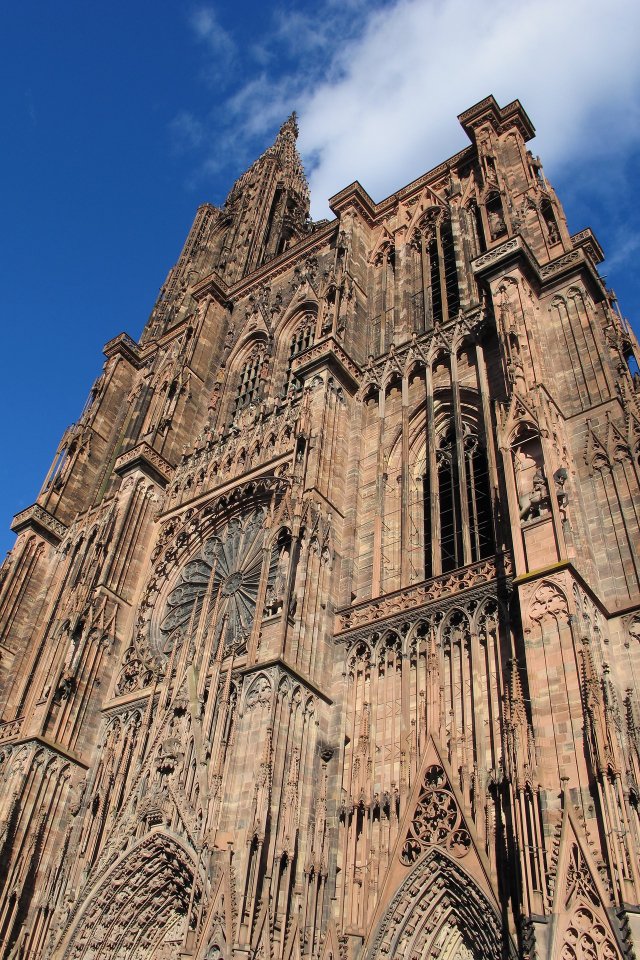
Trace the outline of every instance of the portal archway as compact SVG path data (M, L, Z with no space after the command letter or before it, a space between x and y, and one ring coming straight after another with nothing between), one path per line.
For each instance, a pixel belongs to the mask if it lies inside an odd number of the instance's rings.
M510 944L504 942L500 918L491 902L465 870L439 848L433 848L423 855L398 889L373 936L366 954L366 960L378 960L392 957L396 960L428 960L435 955L441 960L502 960L506 956L515 955Z
M161 960L176 953L182 943L191 910L197 907L201 896L201 887L198 878L193 892L195 864L191 854L178 839L160 831L153 831L137 844L103 876L73 919L69 932L55 955L67 960Z

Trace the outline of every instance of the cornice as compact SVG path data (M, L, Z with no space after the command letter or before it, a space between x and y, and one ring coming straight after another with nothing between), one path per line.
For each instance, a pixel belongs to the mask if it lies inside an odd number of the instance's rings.
M59 744L41 735L28 735L23 738L19 738L11 742L15 745L19 745L24 746L29 744L33 744L35 748L42 747L81 768L85 770L89 770L89 765L76 754Z
M216 273L212 273L198 282L191 288L190 292L194 299L198 301L206 296L209 296L226 308L230 302L229 288Z
M375 220L377 206L370 196L358 181L354 181L328 200L330 208L338 217L350 208L355 208L362 218L372 226Z
M537 284L541 291L572 274L585 273L602 296L606 295L602 279L597 272L591 258L582 247L572 250L549 262L541 265L523 237L517 234L471 261L471 269L476 277L489 280L516 265L523 268Z
M458 167L475 157L475 147L467 146L460 151L377 203L375 203L361 184L357 180L329 199L330 208L338 217L351 207L371 226L375 226L383 219L401 202L409 200L413 195L417 194L426 186L439 179L454 167Z
M306 256L325 244L337 229L338 221L332 220L288 249L282 254L263 265L229 287L218 275L213 273L196 284L189 292L198 301L209 294L223 306L228 307L251 291L255 285L259 286L291 269L302 257Z
M230 498L237 494L244 494L243 488L256 484L267 483L276 487L281 484L290 485L292 479L288 476L274 474L278 468L291 461L293 454L293 450L260 465L256 468L231 479L189 500L184 500L179 504L159 512L158 517L163 520L180 516L183 512L197 511L224 498Z
M376 221L388 215L389 211L395 207L398 202L404 202L411 199L413 195L418 194L426 186L431 185L433 181L437 181L454 167L459 167L473 158L476 152L474 146L466 146L460 151L389 196L375 205Z
M571 240L573 244L574 248L583 247L585 251L595 265L602 263L605 258L603 250L591 228L588 227L571 236Z
M494 274L503 272L515 264L524 266L527 271L539 280L540 276L537 261L532 251L522 236L516 235L482 254L471 261L471 269L476 277L489 278Z
M584 576L571 560L564 560L533 570L524 572L513 580L514 587L519 587L534 581L550 578L565 571L576 581L607 620L612 620L634 613L640 609L640 594L635 600L620 606L609 606L587 581Z
M362 372L358 366L349 356L333 336L329 336L315 344L303 353L299 355L293 363L292 369L298 377L303 378L310 375L315 371L325 367L330 369L350 394L354 394L359 388Z
M496 584L504 586L510 583L512 570L510 554L503 554L408 587L338 610L336 615L335 638L337 642L349 641L363 630L369 630L380 625L390 626L398 617L403 618L415 611L423 612L430 606L449 606L479 589L484 590L487 585Z
M114 473L123 476L138 469L156 483L164 488L172 477L174 470L171 464L144 440L118 457L114 466Z
M514 100L501 109L494 97L490 95L458 115L458 120L470 139L474 139L476 128L488 122L499 134L515 127L521 134L525 142L535 137L535 128L519 100Z
M17 534L25 529L30 528L49 542L55 545L59 544L68 530L67 526L55 517L39 504L36 503L15 515L10 528Z
M465 312L444 324L438 324L431 329L419 335L414 335L409 339L378 355L363 371L364 378L363 382L368 383L367 375L372 371L381 379L384 375L385 368L393 362L398 370L412 354L426 361L433 347L438 349L444 346L452 347L454 343L464 340L468 336L481 337L489 317L485 308L479 304L475 304Z
M262 662L256 663L242 667L237 670L237 675L248 676L254 673L264 672L275 667L279 667L284 671L293 679L301 683L310 691L314 693L330 705L333 703L333 699L323 690L307 676L291 665L282 657L278 656Z
M138 344L127 334L123 332L106 343L103 350L108 359L114 356L120 356L137 369L141 366L142 360L140 348Z

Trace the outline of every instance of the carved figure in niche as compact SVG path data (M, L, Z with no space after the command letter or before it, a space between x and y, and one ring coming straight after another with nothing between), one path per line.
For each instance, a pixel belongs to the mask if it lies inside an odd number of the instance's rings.
M549 498L547 482L541 468L537 467L533 476L532 489L532 493L519 497L520 515L520 520L528 520L542 515L546 513L548 509Z
M271 568L275 570L273 578L269 583L265 600L265 612L270 615L276 615L283 607L290 562L290 538L286 534L275 548L276 556L275 565L272 558Z
M560 236L554 214L552 205L549 200L543 200L540 206L540 209L547 232L549 243L553 245L560 242Z
M569 496L565 489L565 484L568 478L568 471L564 468L560 468L554 472L553 477L555 485L555 493L558 504L560 515L563 523L567 522L567 508Z
M507 230L503 209L502 200L499 194L495 193L487 200L486 206L486 210L491 240L494 241L506 234Z
M519 429L512 447L514 470L519 502L519 512L520 520L524 522L543 515L549 511L549 489L542 465L543 459L540 438L533 428L527 425L522 425Z
M489 218L489 225L492 239L495 240L506 232L506 226L501 213L496 210L490 210L488 214Z
M485 164L486 176L487 182L497 184L497 176L496 165L494 157L488 154L485 158Z

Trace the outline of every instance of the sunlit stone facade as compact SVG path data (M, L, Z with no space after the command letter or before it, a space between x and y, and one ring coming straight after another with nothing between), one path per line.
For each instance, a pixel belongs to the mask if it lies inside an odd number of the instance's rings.
M527 145L534 128L518 101L501 109L490 96L458 118L471 143L455 156L377 205L356 182L330 200L335 220L311 223L293 116L267 152L237 181L222 209L203 204L138 343L123 333L105 345L106 361L78 421L66 432L36 503L15 518L16 544L3 567L0 600L0 951L10 960L304 960L497 960L508 957L620 960L640 952L640 773L639 410L635 339L597 271L603 253L589 228L571 236L556 195Z

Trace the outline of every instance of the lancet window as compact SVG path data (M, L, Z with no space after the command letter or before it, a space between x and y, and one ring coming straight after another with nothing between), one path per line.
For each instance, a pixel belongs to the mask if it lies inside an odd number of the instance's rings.
M363 435L359 510L362 520L356 595L361 596L383 594L491 557L495 553L494 476L491 423L486 424L480 372L485 353L469 345L452 356L443 352L425 369L418 363L404 378L390 376L385 387L383 406L378 391L368 393L362 425ZM384 457L384 473L379 475L380 448Z
M459 444L454 425L449 425L441 434L437 450L437 483L430 484L426 476L424 483L425 567L427 576L432 575L432 498L437 490L439 507L439 538L441 570L445 572L486 557L494 551L493 525L486 453L477 434L463 423L463 434Z
M432 323L445 322L457 315L460 309L460 298L453 232L450 218L438 216L423 233L422 240L423 276L425 289L426 311Z
M314 311L308 310L303 315L292 332L289 340L286 371L285 382L283 390L283 397L299 394L301 385L293 373L293 366L294 360L314 343L317 317Z
M263 344L257 344L245 361L244 365L239 374L233 410L233 417L244 408L259 400L260 392L261 371L265 358L265 350Z

